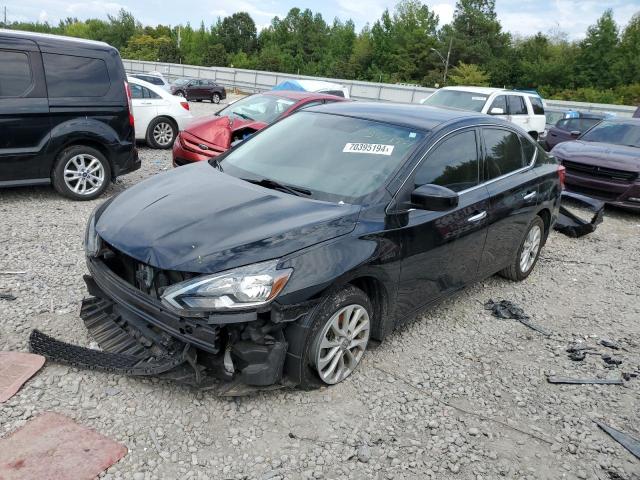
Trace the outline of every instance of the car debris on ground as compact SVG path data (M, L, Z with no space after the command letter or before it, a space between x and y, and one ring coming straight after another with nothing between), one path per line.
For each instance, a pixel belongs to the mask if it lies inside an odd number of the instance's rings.
M17 299L17 297L12 294L8 293L0 292L0 300L5 300L12 301Z
M604 202L592 198L585 195L567 191L562 191L561 204L558 217L554 225L554 229L570 237L575 238L581 237L595 231L598 226L602 223L604 214ZM581 207L591 209L594 213L593 217L589 220L585 220L580 217L567 208L570 201Z
M593 421L604 431L636 457L640 460L640 440L637 439L598 420Z
M22 385L40 370L45 363L45 359L43 356L22 352L0 352L0 403L5 402L18 392Z
M624 383L622 379L611 379L589 378L573 378L558 376L548 376L547 379L549 383L558 384L595 384L618 385L623 385Z
M529 328L538 332L545 336L549 337L553 334L545 329L531 322L529 316L525 314L523 309L519 307L512 302L505 300L500 300L499 302L495 302L490 298L484 305L485 309L491 311L496 318L505 319L514 319L518 321Z
M117 462L128 453L126 447L90 429L78 424L66 416L51 412L45 412L30 421L20 428L0 440L0 478L7 480L53 479L58 480L90 480L95 478L102 472Z

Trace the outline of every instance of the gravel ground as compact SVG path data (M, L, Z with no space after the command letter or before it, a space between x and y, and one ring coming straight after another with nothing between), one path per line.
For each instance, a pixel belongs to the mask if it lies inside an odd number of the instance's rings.
M599 419L640 438L640 378L633 379L623 385L551 385L546 382L546 374L619 378L621 373L640 368L640 316L639 287L640 216L608 209L604 224L588 238L572 239L553 233L533 274L521 284L495 277L485 280L411 321L366 356L358 371L341 385L314 391L271 391L244 398L228 399L152 379L130 378L49 364L13 398L0 407L0 437L19 427L41 411L61 412L128 446L129 454L105 473L104 479L303 479L307 478L400 479L640 479L640 462L596 427L592 420ZM0 271L23 271L27 273L0 276L0 290L19 297L14 301L0 300L0 350L26 350L28 334L35 327L67 341L86 345L90 342L77 311L85 292L82 242L86 218L98 202L75 203L59 197L48 187L0 190ZM570 342L580 340L595 346L601 337L618 341L625 349L613 353L624 361L620 367L607 370L600 356L588 355L584 362L572 362L564 351ZM108 190L104 198L170 168L170 152L141 148L142 169L123 178ZM525 309L535 323L554 333L549 339L515 321L495 319L481 305L490 298L512 300ZM214 111L210 104L191 104L196 115Z

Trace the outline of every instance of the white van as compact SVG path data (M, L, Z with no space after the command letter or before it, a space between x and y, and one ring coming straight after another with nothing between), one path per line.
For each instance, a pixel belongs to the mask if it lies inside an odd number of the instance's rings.
M537 94L503 89L483 87L468 87L458 86L456 87L445 87L438 90L420 102L424 105L459 109L484 113L505 119L523 128L536 140L545 131L546 121L543 101Z

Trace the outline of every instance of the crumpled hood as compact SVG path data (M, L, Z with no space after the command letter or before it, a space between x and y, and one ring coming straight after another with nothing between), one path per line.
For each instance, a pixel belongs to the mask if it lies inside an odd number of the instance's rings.
M322 202L264 188L221 173L205 161L157 175L121 193L103 211L97 220L96 229L101 238L119 250L140 261L162 269L206 273L212 273L234 267L277 258L323 241L348 233L354 229L360 207Z
M215 117L207 117L197 120L189 125L186 129L187 132L211 144L226 150L230 147L233 132L243 128L250 128L256 131L260 130L266 127L267 123L251 120L247 120L236 117L220 116L222 117L213 116Z
M578 140L561 143L554 147L550 154L557 156L560 160L566 160L578 162L586 164L627 171L640 172L640 148L622 146L596 142L587 142Z

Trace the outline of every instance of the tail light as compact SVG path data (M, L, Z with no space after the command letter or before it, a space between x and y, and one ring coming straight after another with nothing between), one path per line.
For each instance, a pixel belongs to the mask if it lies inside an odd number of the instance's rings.
M559 165L558 168L558 175L562 191L565 187L565 183L566 169L563 165Z
M190 107L188 102L180 102L180 104L184 109L189 110L190 110Z
M127 81L125 81L124 84L126 94L127 98L128 107L129 115L129 122L132 127L134 127L135 122L133 112L132 99L132 95L130 87Z

